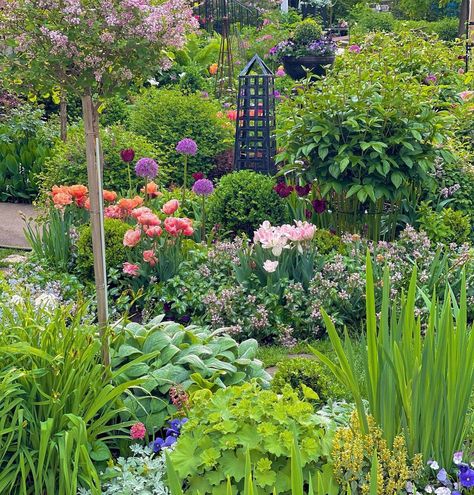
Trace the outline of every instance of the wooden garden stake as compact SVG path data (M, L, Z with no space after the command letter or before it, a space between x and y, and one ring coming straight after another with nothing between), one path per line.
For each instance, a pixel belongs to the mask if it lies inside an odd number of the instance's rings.
M101 167L101 155L99 137L96 131L98 129L96 112L90 94L82 97L83 116L86 141L86 151L90 208L90 216L94 265L94 272L96 288L97 312L99 328L102 344L102 358L104 366L109 366L110 362L107 332L108 318L107 289L105 251L102 178Z

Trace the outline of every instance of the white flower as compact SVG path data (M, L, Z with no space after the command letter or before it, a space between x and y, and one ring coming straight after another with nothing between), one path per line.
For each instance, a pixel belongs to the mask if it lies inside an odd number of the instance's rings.
M435 494L440 495L449 495L451 494L451 490L449 488L445 487L440 487L435 490Z
M453 456L453 460L454 464L458 465L462 463L463 457L463 452L461 451L457 451L459 452L455 452Z
M38 296L37 296L34 301L35 308L53 309L58 306L58 301L56 297L54 295L46 293L43 293Z
M433 493L433 489L431 485L428 485L426 486L424 491L427 493Z
M439 468L439 464L435 461L428 461L428 465L434 470L438 470Z
M276 270L278 266L279 262L277 261L266 260L263 265L264 270L269 273L274 273Z
M11 304L16 305L21 305L25 302L24 301L23 297L20 296L16 294L12 296L10 300Z

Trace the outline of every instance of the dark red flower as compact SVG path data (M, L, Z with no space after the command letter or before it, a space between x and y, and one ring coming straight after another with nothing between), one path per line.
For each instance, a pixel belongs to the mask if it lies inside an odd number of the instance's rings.
M274 186L274 190L280 197L285 198L289 196L295 188L291 185L288 185L283 182L280 182Z
M307 209L305 211L305 215L306 219L310 220L312 216L312 214L311 210Z
M201 172L196 172L192 174L192 176L195 181L200 180L205 178L205 175Z
M120 155L122 160L127 163L132 162L135 156L135 151L131 148L127 149L125 149L121 150Z
M306 185L302 186L296 185L295 187L296 193L297 193L299 197L306 197L309 193L311 190L311 184L307 183Z
M324 212L326 209L327 204L325 200L323 199L320 200L318 199L312 201L312 205L316 213L320 214Z

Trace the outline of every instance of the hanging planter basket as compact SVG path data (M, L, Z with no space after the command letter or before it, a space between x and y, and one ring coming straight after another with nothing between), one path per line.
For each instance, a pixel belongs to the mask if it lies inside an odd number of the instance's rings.
M317 56L310 56L292 57L288 56L283 58L283 63L285 71L292 79L297 80L303 79L307 77L307 70L311 71L312 74L318 76L322 76L326 75L327 66L333 66L335 59L335 55Z

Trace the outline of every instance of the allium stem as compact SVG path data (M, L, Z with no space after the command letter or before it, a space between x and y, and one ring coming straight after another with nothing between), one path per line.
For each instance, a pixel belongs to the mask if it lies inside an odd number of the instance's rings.
M201 241L202 243L205 239L206 235L206 226L205 228L206 216L205 205L206 197L204 196L202 196L202 209L201 228Z
M188 159L187 155L184 155L184 175L183 184L182 203L182 207L184 211L186 197L187 177L187 171Z

